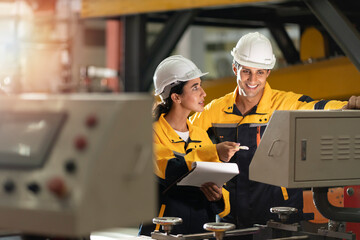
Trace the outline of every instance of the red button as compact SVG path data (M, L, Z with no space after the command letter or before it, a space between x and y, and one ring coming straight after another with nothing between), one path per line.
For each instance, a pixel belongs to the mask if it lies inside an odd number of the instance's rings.
M67 188L65 184L65 183L62 178L58 177L54 177L48 181L47 186L49 190L49 191L59 198L65 198L68 194Z
M81 136L80 136L76 138L74 144L75 144L75 148L79 150L80 151L84 150L85 148L86 150L87 145L87 141L85 137Z
M86 119L86 126L90 128L94 128L98 123L98 117L97 119L96 115L89 115Z

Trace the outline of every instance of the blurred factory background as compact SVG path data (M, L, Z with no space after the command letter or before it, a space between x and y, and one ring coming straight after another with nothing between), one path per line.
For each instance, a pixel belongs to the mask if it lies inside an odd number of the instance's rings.
M0 0L0 29L1 53L0 88L7 93L39 92L52 93L75 92L145 92L152 91L152 74L157 64L169 54L180 54L193 60L204 71L210 72L204 83L208 93L207 101L232 90L235 86L231 65L231 49L243 34L255 30L264 34L272 40L278 62L269 80L273 88L296 91L316 98L333 99L344 99L360 93L359 72L357 68L358 34L357 30L360 17L358 11L358 1L321 1L317 4L311 3L315 1L197 1L182 3L171 1L159 1L41 0ZM348 29L344 28L342 24L347 24ZM347 52L354 56L347 56Z
M167 0L0 0L0 94L9 95L23 93L74 93L81 92L118 94L124 92L153 92L152 77L155 69L162 59L173 54L180 54L194 61L201 70L210 73L202 80L207 94L207 102L233 90L237 85L231 68L232 60L230 52L241 36L251 31L258 31L270 38L275 48L277 63L269 78L269 82L274 89L287 90L308 95L315 99L333 99L346 100L352 95L360 95L360 39L358 31L360 27L360 2L356 0L201 0L189 1ZM346 195L343 188L335 188L329 195L333 205L359 207L359 199L350 198L359 194ZM314 222L321 224L328 221L316 213ZM303 212L316 212L314 205L306 205ZM303 193L308 204L313 201L310 191ZM352 191L360 192L360 187L353 187Z

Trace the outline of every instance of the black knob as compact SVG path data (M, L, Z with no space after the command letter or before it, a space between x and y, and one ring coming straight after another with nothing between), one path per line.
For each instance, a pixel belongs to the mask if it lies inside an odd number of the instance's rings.
M3 187L5 191L5 192L10 193L11 193L15 190L16 186L15 188L15 183L11 180L6 180L6 181L3 186Z
M31 184L30 182L27 186L28 190L30 190L32 193L37 194L39 193L41 189L39 185L37 183L33 182Z
M77 167L74 161L72 160L70 160L66 162L65 165L65 171L69 173L70 174L72 174L76 172Z

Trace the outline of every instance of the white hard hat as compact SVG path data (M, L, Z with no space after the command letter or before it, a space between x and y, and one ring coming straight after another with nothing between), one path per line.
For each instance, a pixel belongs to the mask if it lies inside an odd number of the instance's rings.
M271 69L275 66L276 59L273 53L271 43L267 37L257 32L249 33L240 38L235 48L230 52L236 62L243 66L258 68L265 69Z
M158 66L155 71L153 78L155 89L155 96L160 95L161 99L163 100L169 97L170 89L178 83L187 81L204 76L209 73L204 73L190 60L180 55L175 55L167 58L162 61Z

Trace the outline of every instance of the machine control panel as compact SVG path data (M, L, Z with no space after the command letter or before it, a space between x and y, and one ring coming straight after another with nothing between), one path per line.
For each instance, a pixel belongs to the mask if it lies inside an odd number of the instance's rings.
M0 97L0 216L0 228L35 234L69 236L84 236L93 231L107 228L137 226L143 221L150 221L156 213L156 192L152 161L152 121L151 117L152 97L141 94L104 95L100 94L77 95L25 95Z

